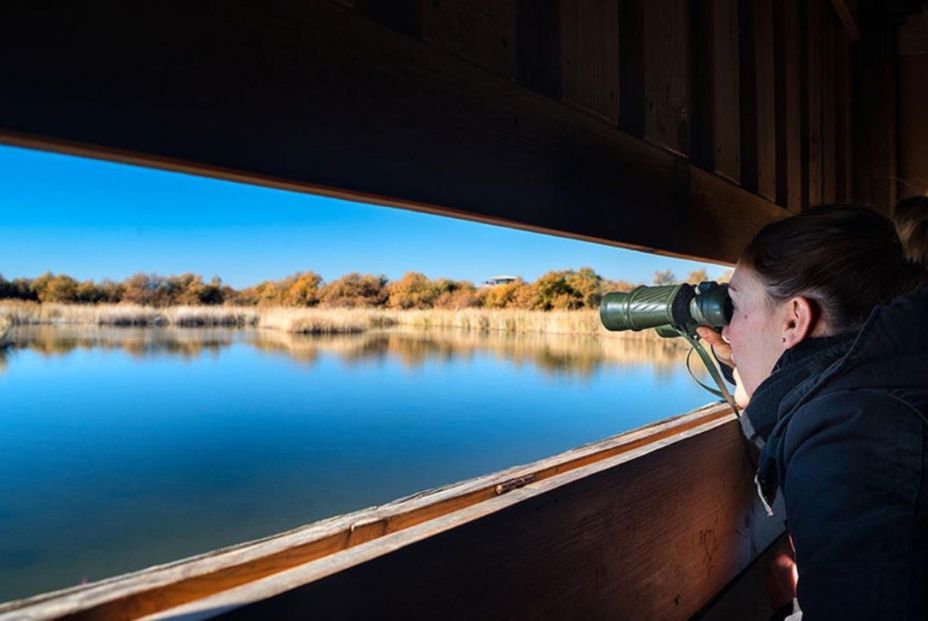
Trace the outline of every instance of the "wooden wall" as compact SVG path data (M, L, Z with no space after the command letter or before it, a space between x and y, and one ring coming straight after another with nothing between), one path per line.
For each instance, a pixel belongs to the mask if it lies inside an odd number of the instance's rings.
M660 147L793 212L817 203L853 200L853 160L850 141L852 36L829 0L551 0L544 2L501 0L490 2L456 0L421 0L423 40L590 115L602 123ZM529 55L518 42L524 38L540 43Z
M897 195L901 198L916 195L928 195L928 7L922 12L909 16L900 28L898 40L899 102L899 150Z
M853 156L854 148L886 140L878 127L859 131L850 98L858 64L877 74L878 67L855 61L854 35L829 0L338 0L243 0L194 3L102 0L53 6L19 0L0 5L0 17L9 34L0 40L0 54L17 62L3 64L0 97L0 142L67 151L439 213L682 256L732 262L755 231L766 222L824 201L852 200L859 192L882 208L890 196L853 180L872 163ZM876 103L863 116L879 114Z

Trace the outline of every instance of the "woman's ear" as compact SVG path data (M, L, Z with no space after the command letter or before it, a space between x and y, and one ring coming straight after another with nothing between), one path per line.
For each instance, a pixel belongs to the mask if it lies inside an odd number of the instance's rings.
M796 296L786 302L786 315L782 337L783 349L790 349L808 337L812 336L818 323L819 318L816 305L808 298L801 296Z

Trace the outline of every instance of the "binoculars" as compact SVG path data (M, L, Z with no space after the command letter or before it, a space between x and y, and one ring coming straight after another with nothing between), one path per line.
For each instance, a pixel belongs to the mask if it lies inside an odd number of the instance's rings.
M680 336L682 332L693 337L697 326L704 325L719 330L730 322L732 315L732 305L727 285L708 280L697 285L685 284L662 286L639 286L629 292L611 292L604 295L600 305L600 317L603 324L609 331L636 330L655 328L659 335L666 337Z

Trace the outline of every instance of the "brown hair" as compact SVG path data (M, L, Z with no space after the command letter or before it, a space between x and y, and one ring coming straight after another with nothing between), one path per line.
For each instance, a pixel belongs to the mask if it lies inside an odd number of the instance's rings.
M835 333L860 328L874 307L914 288L924 280L925 270L906 260L902 244L892 222L876 213L861 207L845 205L828 205L807 210L795 216L768 224L754 238L742 254L741 262L752 268L765 283L768 296L773 300L782 301L800 294L816 302Z
M917 196L904 199L897 203L894 214L894 220L897 231L909 260L928 267L928 196Z

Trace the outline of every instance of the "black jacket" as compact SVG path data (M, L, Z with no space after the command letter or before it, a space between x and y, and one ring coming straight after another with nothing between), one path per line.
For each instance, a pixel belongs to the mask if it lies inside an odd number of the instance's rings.
M876 308L860 332L819 339L808 339L784 353L771 375L758 387L741 419L745 434L762 449L758 466L758 490L769 505L780 490L784 497L788 529L793 539L799 573L798 599L806 621L829 619L928 619L928 417L928 286Z

